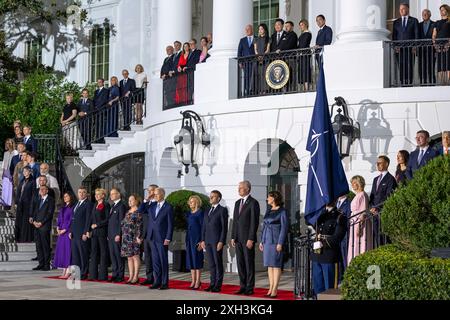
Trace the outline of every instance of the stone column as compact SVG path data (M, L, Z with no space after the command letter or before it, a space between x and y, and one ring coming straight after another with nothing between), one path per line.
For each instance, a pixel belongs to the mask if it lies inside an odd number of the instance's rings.
M356 43L372 41L379 41L388 40L389 31L386 28L386 0L339 0L338 5L338 11L340 14L340 28L337 34L337 43L348 43L352 42Z

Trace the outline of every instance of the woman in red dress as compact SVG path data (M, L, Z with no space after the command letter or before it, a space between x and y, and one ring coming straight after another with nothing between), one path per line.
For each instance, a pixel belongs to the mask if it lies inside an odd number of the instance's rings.
M183 105L187 104L188 99L187 84L187 75L185 72L187 68L187 63L190 52L190 48L189 43L183 43L183 50L177 67L178 73L176 89L176 104L179 105L179 104Z

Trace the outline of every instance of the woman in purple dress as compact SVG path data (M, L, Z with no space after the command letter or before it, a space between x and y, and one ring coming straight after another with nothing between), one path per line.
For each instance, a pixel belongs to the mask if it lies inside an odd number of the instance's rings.
M66 278L70 275L71 255L71 241L69 238L69 231L72 219L74 198L70 193L65 193L63 198L64 202L64 206L60 210L58 215L57 224L57 232L58 236L54 258L54 262L53 264L55 268L63 268L63 275L59 278Z

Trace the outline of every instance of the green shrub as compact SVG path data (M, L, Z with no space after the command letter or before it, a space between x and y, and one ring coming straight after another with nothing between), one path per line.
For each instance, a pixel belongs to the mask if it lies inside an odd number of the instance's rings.
M187 222L185 217L185 213L190 211L188 204L189 197L193 195L197 195L201 198L202 202L202 209L205 210L209 207L209 199L206 195L192 191L188 190L180 190L172 193L165 200L172 205L174 209L174 227L175 231L185 231L187 228Z
M446 247L450 247L450 157L441 157L436 158L426 166L415 172L414 178L405 185L401 187L385 202L382 215L382 224L384 233L388 235L393 242L398 244L404 249L417 252L423 255L430 255L432 248Z
M341 291L345 300L446 300L450 299L450 259L431 258L423 258L417 253L411 253L404 251L393 245L387 245L354 258L345 273ZM381 289L376 289L368 290L367 285L368 279L372 273L368 273L368 268L374 265L380 268Z

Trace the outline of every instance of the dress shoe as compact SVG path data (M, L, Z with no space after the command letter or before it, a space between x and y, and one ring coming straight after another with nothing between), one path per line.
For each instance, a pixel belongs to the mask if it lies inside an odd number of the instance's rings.
M246 290L244 294L247 295L253 295L254 293L254 291L252 290Z
M153 290L156 289L160 289L161 285L155 285L155 284L151 286L148 288Z
M212 292L216 293L221 292L221 288L219 287L216 287L212 288L211 292Z
M164 285L160 287L159 290L165 290L169 289L168 285Z
M152 285L154 281L150 279L146 279L146 280L140 283L140 285Z
M277 297L277 295L270 295L269 297L273 299L276 299Z
M242 294L246 293L246 290L242 288L241 289L235 292L235 294Z
M211 286L210 286L205 289L204 290L204 291L209 292L213 290L215 288Z
M34 271L38 271L43 269L45 267L43 266L38 266L32 269Z
M124 279L122 278L116 278L116 280L115 278L113 282L115 283L119 283L124 281Z
M38 261L38 257L34 257L36 258L31 259L31 261Z
M113 282L117 279L114 277L109 278L107 281L109 282Z

